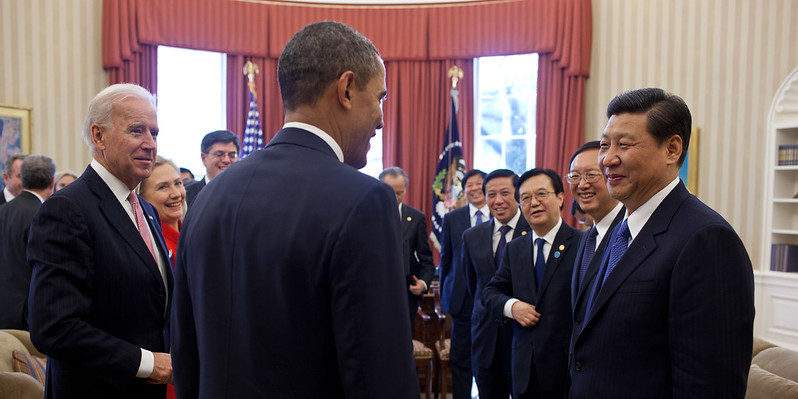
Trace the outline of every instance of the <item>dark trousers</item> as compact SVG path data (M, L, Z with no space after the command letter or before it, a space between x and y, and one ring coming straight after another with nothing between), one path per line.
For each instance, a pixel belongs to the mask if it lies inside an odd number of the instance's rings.
M490 364L487 368L476 365L473 366L480 399L508 399L512 388L511 359L512 325L509 322L500 326L493 358Z
M471 331L470 314L466 315L452 315L451 347L450 352L450 366L452 374L452 385L453 399L471 399L472 380L471 355Z
M525 392L519 393L513 393L513 399L541 399L542 397L540 390L539 384L537 379L537 375L535 365L533 360L530 368L530 372L529 381Z

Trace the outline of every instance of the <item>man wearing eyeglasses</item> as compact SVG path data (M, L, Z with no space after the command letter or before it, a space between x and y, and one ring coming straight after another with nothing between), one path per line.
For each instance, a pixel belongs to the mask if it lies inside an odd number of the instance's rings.
M190 207L201 190L217 175L229 166L237 161L240 148L239 137L229 130L217 130L205 135L201 143L201 158L206 170L206 176L199 181L190 185L186 186L186 199L188 207Z
M563 208L563 184L559 175L551 169L536 168L526 172L520 177L516 186L520 197L521 209L533 232L508 244L499 268L495 275L485 288L485 306L496 321L503 322L509 319L515 320L512 347L513 399L542 398L564 398L567 391L568 361L568 346L571 330L570 283L574 260L581 232L564 223L560 215Z
M592 141L584 144L576 150L572 156L570 166L570 172L566 177L573 197L583 210L595 220L595 224L585 233L580 241L573 270L571 292L571 302L573 309L573 330L575 334L581 327L585 312L587 291L589 291L609 242L609 234L624 217L625 209L621 203L610 196L605 181L598 164L599 141Z

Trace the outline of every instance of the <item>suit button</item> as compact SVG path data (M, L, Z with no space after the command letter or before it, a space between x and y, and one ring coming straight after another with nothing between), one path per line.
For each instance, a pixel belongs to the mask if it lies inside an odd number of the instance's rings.
M164 298L164 296L165 294L163 289L159 289L158 294L159 298Z
M583 369L583 367L581 363L577 362L575 364L575 370L578 371L582 371Z

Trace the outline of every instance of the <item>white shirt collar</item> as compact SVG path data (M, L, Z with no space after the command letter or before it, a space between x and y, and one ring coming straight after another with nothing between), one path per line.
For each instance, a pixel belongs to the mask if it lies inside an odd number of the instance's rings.
M626 212L626 217L631 237L630 242L638 235L649 219L665 198L679 183L679 177L676 178L654 195L634 212L630 214L628 208Z
M514 231L516 227L518 221L520 217L521 213L520 209L519 209L511 220L507 223L505 224L511 227L511 231ZM494 218L494 229L493 231L495 235L499 230L499 229L502 225L499 221Z
M482 212L483 220L487 220L490 214L486 203L483 207L479 208L476 208L473 204L469 203L468 204L470 217L473 218L478 210Z
M599 221L595 225L597 231L596 244L597 245L601 242L603 238L606 234L615 218L623 207L623 203L618 203L612 210Z
M308 124L300 122L288 122L283 125L283 129L288 128L296 128L305 130L312 133L316 135L326 142L331 148L336 155L340 162L344 163L344 158L342 150L340 146L329 134L325 132L321 129L315 126Z
M562 218L560 218L555 226L542 237L538 236L534 231L532 231L533 235L533 244L539 238L543 238L547 244L553 244L553 241L562 224Z
M6 187L3 191L6 202L9 202L15 198L16 196L11 193Z
M119 202L122 203L126 202L131 190L118 178L112 174L101 164L95 159L93 159L90 165L110 189Z
M32 194L38 198L40 202L44 203L44 199L38 194L37 193L27 189L23 189L23 191L26 191Z

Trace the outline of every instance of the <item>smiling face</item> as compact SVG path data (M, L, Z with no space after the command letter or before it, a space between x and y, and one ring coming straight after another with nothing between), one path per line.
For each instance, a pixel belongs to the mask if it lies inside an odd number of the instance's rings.
M523 215L531 227L538 236L543 236L549 232L556 225L560 218L560 212L563 202L563 192L554 194L554 188L550 178L544 174L538 174L527 179L519 186L519 195L521 199Z
M515 190L513 184L512 177L496 177L489 180L485 185L485 194L490 212L499 223L505 224L511 220L518 211L519 207L515 197Z
M238 159L238 150L234 142L217 142L210 147L207 154L205 153L201 153L201 159L206 169L206 173L209 179L212 179Z
M598 162L599 149L589 149L578 154L571 163L570 174L576 174L582 177L577 184L569 182L569 187L574 198L585 213L590 215L596 220L600 220L618 203L610 195L606 183L606 179L602 174ZM585 177L593 176L598 174L598 180L589 184Z
M140 182L149 176L152 170L157 151L156 142L158 131L156 112L154 105L148 101L140 98L130 97L115 103L112 109L112 119L110 125L106 129L97 124L91 125L92 139L94 146L94 156L108 171L119 179L131 190L137 186Z
M607 180L607 185L610 195L624 204L630 213L634 211L678 176L678 161L682 148L680 136L674 135L660 143L647 131L647 117L645 113L635 114L625 113L611 116L602 135L599 157L599 164Z
M467 201L475 207L480 208L484 205L486 200L484 194L482 190L483 182L483 176L479 174L476 174L471 176L466 180L465 185L465 193Z
M154 168L149 178L145 180L142 184L140 195L146 200L153 205L157 211L162 222L168 225L176 225L184 213L184 203L186 195L182 180L177 170L168 163L163 163Z
M351 97L351 115L349 128L341 135L341 146L345 163L357 169L364 167L367 162L367 154L370 148L370 139L375 135L377 130L383 128L383 118L382 105L387 93L385 79L385 70L381 60L378 75L371 79L363 90L359 89L357 85L353 83L348 92Z

